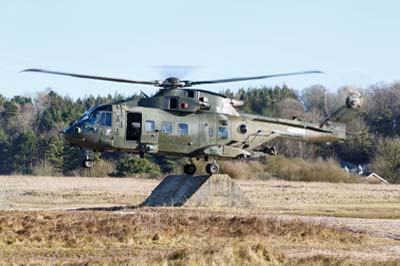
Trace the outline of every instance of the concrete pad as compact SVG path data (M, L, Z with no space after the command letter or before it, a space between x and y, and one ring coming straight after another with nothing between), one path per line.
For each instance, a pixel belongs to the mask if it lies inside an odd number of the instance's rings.
M148 198L143 202L142 206L150 206L154 207L161 206L189 206L194 207L198 206L207 207L249 207L250 203L238 185L226 174L215 174L217 175L205 176L169 175L156 187Z

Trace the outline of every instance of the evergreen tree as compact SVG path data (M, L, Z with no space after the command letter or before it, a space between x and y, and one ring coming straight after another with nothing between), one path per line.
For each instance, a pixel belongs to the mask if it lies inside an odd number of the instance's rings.
M12 170L12 164L11 166L12 159L10 155L11 148L11 144L9 138L9 137L2 127L0 127L0 174L9 174Z
M14 141L12 146L13 152L13 169L20 172L27 174L31 173L33 167L33 163L35 158L35 153L38 143L36 135L31 129L20 134Z
M66 143L64 143L64 148L63 159L64 163L63 168L63 172L64 174L68 174L72 171L82 166L82 163L85 158L85 154L84 150L70 145Z
M64 152L64 144L63 140L58 136L60 135L54 135L56 136L51 136L48 140L46 144L46 149L44 150L44 154L45 160L50 162L53 166L53 167L59 171L62 171L64 166L64 156L63 158Z
M3 114L4 122L7 124L10 120L11 119L16 117L18 113L19 109L18 104L12 101L6 101L3 106L4 106L4 110Z
M160 174L160 169L158 165L155 165L151 163L151 161L145 158L133 157L126 157L119 162L116 168L116 170L114 174L116 176L125 177L136 174L141 173L148 173L153 175L157 175Z

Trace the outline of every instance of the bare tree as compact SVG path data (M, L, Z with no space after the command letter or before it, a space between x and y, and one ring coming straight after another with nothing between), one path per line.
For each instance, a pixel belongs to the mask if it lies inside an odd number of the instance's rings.
M277 108L280 117L289 119L294 118L306 121L314 122L318 122L322 119L320 113L315 109L310 110L312 111L305 112L305 109L302 103L298 100L291 98L287 98L277 103ZM276 139L273 143L277 148L279 152L284 154L290 157L313 158L317 157L316 146L311 144L306 143L292 140L282 139Z
M313 85L313 86L306 88L302 91L301 97L301 101L302 101L307 112L308 111L312 111L321 112L321 115L324 115L326 107L326 98L327 90L324 86L320 85Z
M304 107L301 102L293 98L287 98L277 103L277 109L280 117L290 119L294 117L296 117L303 118L304 116L305 110L304 112Z

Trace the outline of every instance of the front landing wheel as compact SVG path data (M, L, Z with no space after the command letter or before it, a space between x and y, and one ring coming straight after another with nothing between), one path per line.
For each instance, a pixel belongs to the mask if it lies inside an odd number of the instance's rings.
M193 164L186 164L183 169L184 173L188 175L194 175L196 171L196 166Z
M83 166L86 168L92 168L94 164L93 160L87 159L85 159L83 163Z
M218 164L214 163L209 163L211 164L207 164L206 168L206 172L209 174L215 174L219 173L220 169Z

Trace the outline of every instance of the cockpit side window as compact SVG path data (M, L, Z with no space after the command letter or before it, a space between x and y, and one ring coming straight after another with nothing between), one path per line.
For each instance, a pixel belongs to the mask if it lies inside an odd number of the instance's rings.
M98 123L99 125L104 126L111 127L112 119L112 113L108 112L102 112L98 115L100 116Z
M81 116L77 121L78 124L82 124L87 121L88 124L91 125L99 124L100 125L107 126L111 127L112 121L112 105L110 104L106 104L108 105L105 105L94 107L90 109Z
M92 113L89 118L88 123L90 125L95 125L98 119L99 114L97 113Z
M112 123L112 113L110 112L93 112L90 117L88 123L89 125L93 125L98 124L96 125L111 127Z
M106 114L106 118L105 125L111 127L112 123L112 113L108 112Z
M99 114L98 124L100 125L105 125L106 115L106 113L102 112L100 113Z

